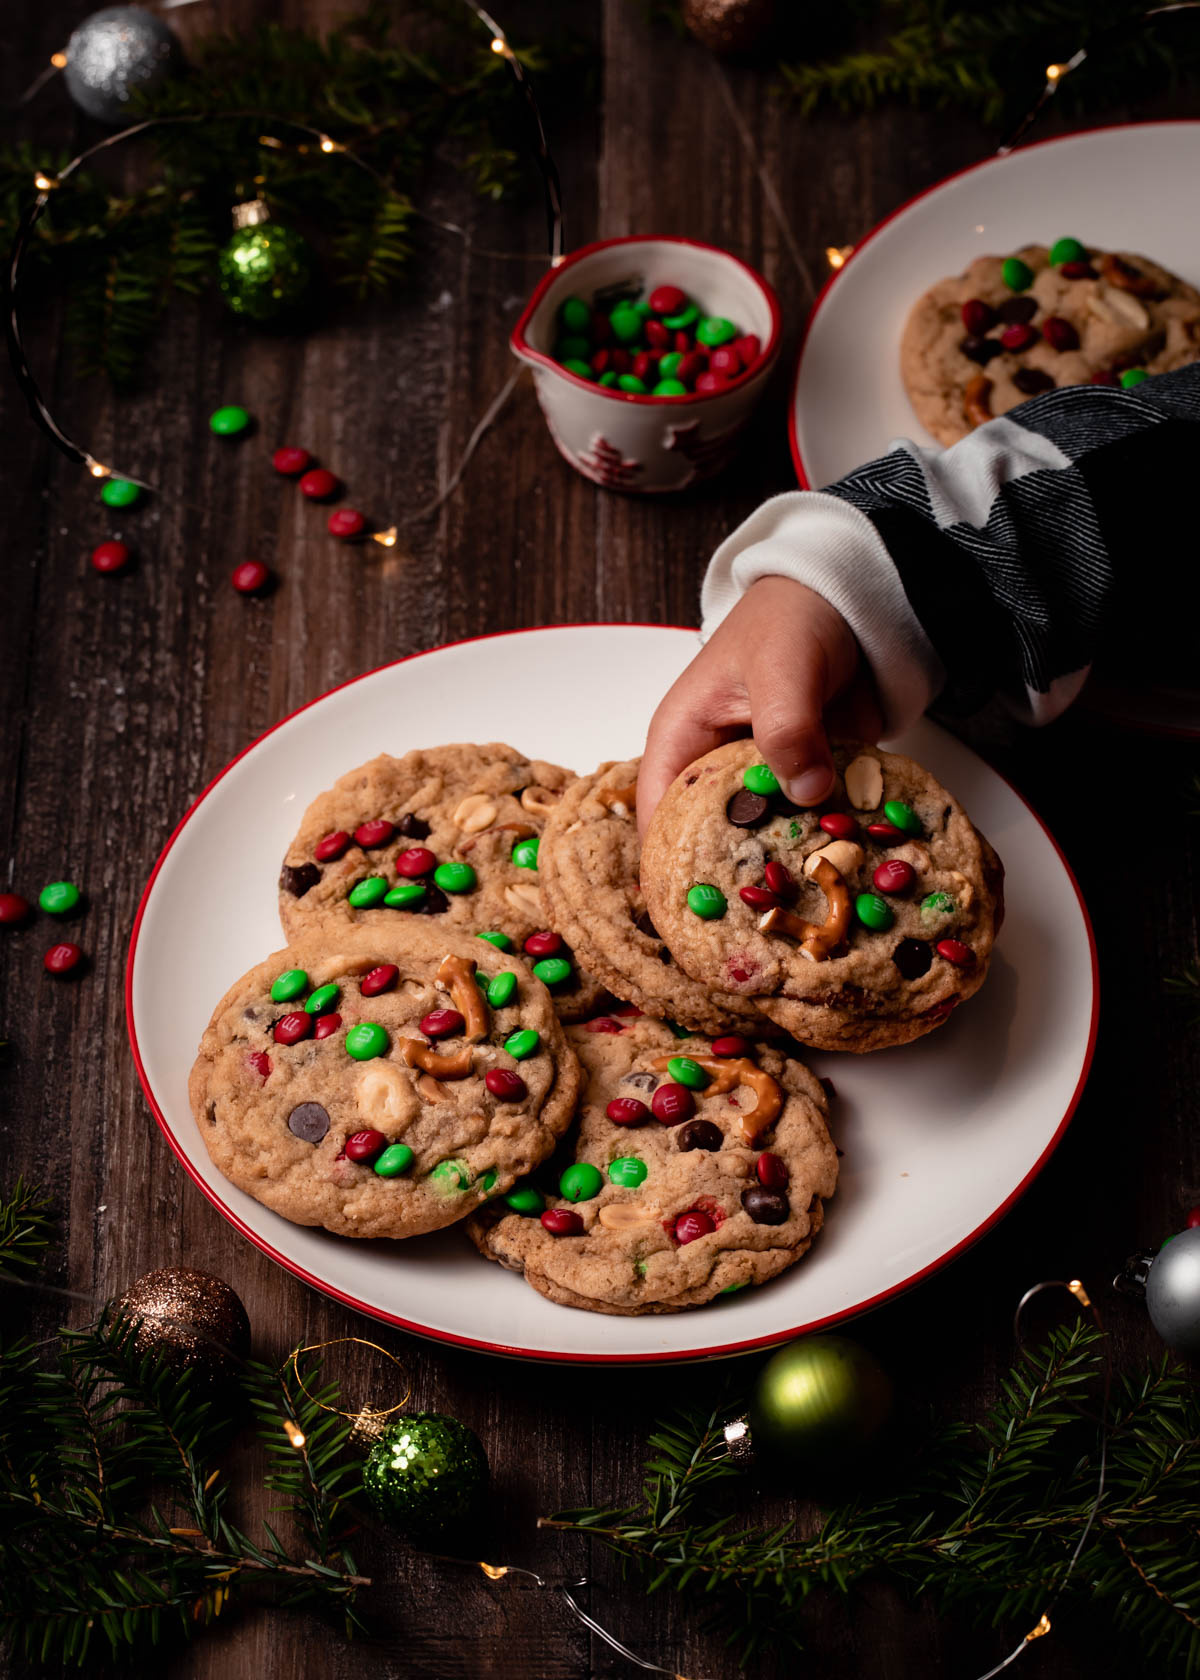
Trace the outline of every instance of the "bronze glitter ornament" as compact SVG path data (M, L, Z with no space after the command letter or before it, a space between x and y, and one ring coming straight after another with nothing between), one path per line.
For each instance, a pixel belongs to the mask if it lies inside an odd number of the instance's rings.
M235 1291L222 1280L199 1271L181 1268L166 1268L149 1272L135 1282L115 1304L118 1314L143 1320L134 1336L133 1347L140 1356L154 1351L174 1372L192 1371L194 1387L222 1388L238 1375L250 1345L250 1324L244 1308Z
M719 55L733 55L751 52L763 42L775 22L775 0L682 0L681 9L684 22L691 34L711 51Z

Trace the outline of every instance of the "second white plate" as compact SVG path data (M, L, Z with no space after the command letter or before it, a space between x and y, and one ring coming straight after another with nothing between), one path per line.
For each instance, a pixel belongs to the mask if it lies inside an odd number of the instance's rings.
M198 1188L246 1238L309 1284L357 1309L422 1334L497 1354L567 1361L668 1361L737 1353L853 1316L945 1263L994 1223L1038 1171L1065 1128L1090 1062L1096 1010L1095 963L1089 925L1072 878L1046 829L1011 787L970 750L925 722L900 743L951 788L995 845L1008 869L1008 919L987 984L946 1026L913 1046L863 1057L813 1054L812 1066L837 1085L832 1130L844 1153L839 1187L813 1253L775 1282L691 1312L636 1318L609 1317L552 1305L514 1275L482 1260L459 1231L403 1242L358 1242L290 1224L229 1184L212 1165L187 1104L187 1075L213 1006L236 977L283 943L275 909L278 867L308 801L355 762L437 741L509 739L528 753L580 768L640 751L654 705L697 648L694 631L598 624L531 631L444 647L363 676L315 701L261 737L202 793L165 847L143 896L128 956L126 998L130 1038L144 1090L168 1140Z

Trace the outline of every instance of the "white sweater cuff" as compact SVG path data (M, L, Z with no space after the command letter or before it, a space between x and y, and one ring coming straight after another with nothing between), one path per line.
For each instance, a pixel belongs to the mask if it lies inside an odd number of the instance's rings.
M785 576L805 584L829 602L849 623L870 669L884 714L884 733L889 739L916 721L944 685L946 673L909 602L897 570L881 537L868 517L848 503L822 492L791 492L769 499L720 545L710 563L702 588L702 636L707 639L753 582L765 576Z

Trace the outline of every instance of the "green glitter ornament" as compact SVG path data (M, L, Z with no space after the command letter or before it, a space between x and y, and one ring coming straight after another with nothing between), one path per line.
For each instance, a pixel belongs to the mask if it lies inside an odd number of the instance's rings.
M218 284L230 311L241 318L261 324L279 323L300 312L307 302L313 278L313 255L302 235L269 219L267 208L260 199L234 208L235 233L218 255Z
M451 1416L421 1412L387 1427L372 1447L364 1464L363 1487L378 1516L416 1545L435 1544L478 1515L488 1485L489 1469L485 1452L475 1432Z

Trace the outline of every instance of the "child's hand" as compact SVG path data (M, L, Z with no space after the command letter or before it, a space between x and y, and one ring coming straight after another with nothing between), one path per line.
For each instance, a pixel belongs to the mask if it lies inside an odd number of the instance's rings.
M831 790L834 774L823 718L832 701L838 732L874 743L881 732L881 714L855 638L841 615L815 591L790 579L770 575L754 583L660 703L653 718L638 779L638 820L642 833L667 786L686 765L718 745L751 730L787 796L796 804L817 805Z

